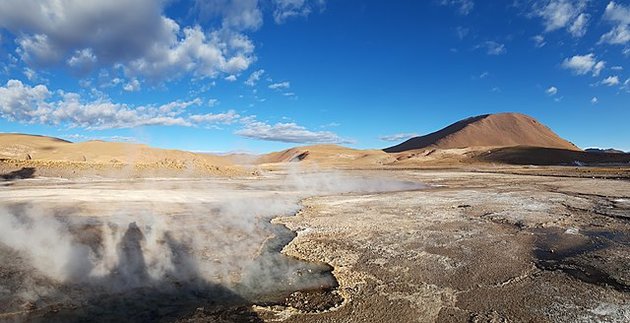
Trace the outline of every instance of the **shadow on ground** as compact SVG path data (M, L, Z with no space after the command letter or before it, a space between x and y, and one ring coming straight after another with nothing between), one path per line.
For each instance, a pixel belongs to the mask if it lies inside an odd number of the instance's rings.
M18 170L3 174L0 174L0 179L4 180L8 180L23 179L33 178L36 171L37 170L33 167L24 167L19 170Z
M58 285L42 300L35 303L27 302L9 318L17 321L40 322L161 322L184 321L225 322L262 322L256 313L251 310L251 303L223 286L209 283L201 278L195 262L188 252L186 247L168 235L164 236L164 242L172 254L173 266L162 279L156 280L149 275L147 262L141 248L145 238L139 227L134 223L130 223L116 249L120 263L105 277L91 279L87 282L70 282ZM0 285L4 285L7 281L0 281ZM12 281L13 285L20 282Z

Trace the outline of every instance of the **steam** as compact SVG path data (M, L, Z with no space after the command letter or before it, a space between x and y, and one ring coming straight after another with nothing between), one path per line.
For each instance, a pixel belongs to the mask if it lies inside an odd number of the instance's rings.
M313 195L419 189L421 184L348 175L336 172L303 172L298 169L290 169L287 174L270 176L257 180L229 182L209 181L149 181L132 185L128 191L111 190L111 194L121 198L107 199L107 192L99 191L102 196L94 195L89 186L66 191L60 190L55 200L72 197L88 205L73 211L64 211L64 205L41 198L29 203L24 202L21 207L0 207L0 254L8 247L26 260L27 265L57 286L77 285L85 293L109 293L141 288L174 288L183 284L188 286L215 285L222 286L245 298L252 298L269 293L334 285L336 281L328 274L325 266L303 262L283 256L278 251L293 237L286 228L270 224L273 217L295 213L302 198ZM29 292L18 289L40 290L36 283L7 287L14 293ZM10 282L0 279L0 287ZM69 200L68 205L78 204Z

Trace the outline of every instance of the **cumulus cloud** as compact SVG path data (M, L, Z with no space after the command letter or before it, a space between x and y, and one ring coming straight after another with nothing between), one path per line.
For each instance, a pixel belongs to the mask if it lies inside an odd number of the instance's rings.
M135 92L140 90L140 83L137 79L133 79L128 83L124 85L123 89L126 91L131 92Z
M603 42L611 44L619 44L621 45L630 43L630 6L625 6L611 1L606 7L603 17L603 19L613 25L612 29L601 37L600 42Z
M586 1L584 0L575 1L563 0L552 0L550 1L537 2L534 6L534 15L542 18L546 33L549 32L560 29L565 28L575 37L582 37L586 32L590 16L584 12L586 9Z
M441 0L440 4L444 6L449 6L457 8L458 13L462 14L463 15L467 15L473 10L474 6L474 2L471 0Z
M545 91L548 95L553 96L557 94L558 93L558 89L554 86L549 87L546 91Z
M160 80L178 77L185 73L190 73L200 77L213 77L222 72L231 74L246 70L255 59L254 46L247 36L238 31L243 28L253 28L254 23L245 22L245 17L237 22L225 22L235 18L231 16L232 9L226 9L224 24L236 29L223 28L206 32L198 26L182 26L162 14L165 1L145 0L128 1L124 0L75 0L53 1L29 0L6 0L0 2L0 27L14 34L18 45L17 52L24 61L35 66L49 66L64 62L72 68L86 73L98 64L109 67L119 64L130 77L140 76Z
M160 79L178 77L185 73L189 73L199 77L215 77L220 73L237 73L247 69L255 60L253 43L244 35L223 31L216 31L209 33L204 32L199 26L184 28L182 39L156 44L151 47L148 53L140 58L131 61L125 65L125 70L128 75L148 77L154 79ZM174 24L173 28L178 28Z
M187 108L199 105L203 102L199 99L187 101L177 101L157 106L150 105L142 106L131 106L126 104L114 103L104 98L84 103L79 94L60 91L52 92L45 85L28 86L17 80L9 80L5 86L0 86L0 117L11 121L55 125L93 129L126 128L155 125L164 125L193 126L200 123L221 123L234 122L229 117L238 118L236 114L232 112L214 118L210 115L195 115L187 113Z
M398 133L396 134L388 135L379 137L380 140L385 141L394 142L404 140L406 140L410 138L418 136L416 133Z
M282 24L287 20L294 17L307 17L314 9L323 10L325 7L325 0L272 0L273 8L273 13L274 21L278 24Z
M337 144L352 143L352 141L340 137L334 133L329 131L313 131L306 128L295 123L276 123L272 125L265 122L258 121L254 118L243 118L242 121L244 125L243 128L235 132L235 134L248 138L261 140L294 143L306 143L311 144L322 143Z
M67 64L82 74L86 74L92 71L95 66L97 62L97 58L94 54L91 48L86 48L85 49L74 51L76 53L67 60Z
M230 75L224 78L226 81L233 82L237 80L237 77L234 75Z
M582 75L590 73L594 76L598 76L605 66L605 61L598 61L593 53L591 53L584 55L578 55L568 58L563 61L561 65L563 68L572 70L576 75Z
M479 48L483 48L485 49L487 54L490 55L498 55L505 54L507 51L504 44L499 43L494 41L486 41L476 47Z
M276 90L281 90L290 88L290 82L286 81L284 82L274 83L269 85L268 88Z
M596 104L600 101L599 100L597 97L593 97L591 100L591 101L592 104Z
M618 76L610 76L602 80L602 84L609 86L613 86L621 84Z

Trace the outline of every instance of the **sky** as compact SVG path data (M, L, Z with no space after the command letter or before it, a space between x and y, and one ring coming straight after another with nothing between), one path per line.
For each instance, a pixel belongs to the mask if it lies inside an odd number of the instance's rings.
M458 0L402 1L288 0L105 0L4 0L0 2L0 131L47 135L74 141L99 140L137 142L159 147L205 152L269 152L299 145L329 143L358 148L385 148L414 136L430 133L461 119L486 113L517 112L532 116L578 146L630 150L630 1L576 0L529 0L501 1Z

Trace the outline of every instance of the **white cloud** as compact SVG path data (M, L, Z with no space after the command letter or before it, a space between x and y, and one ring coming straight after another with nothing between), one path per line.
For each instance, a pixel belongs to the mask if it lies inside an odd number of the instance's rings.
M630 6L625 6L611 1L606 7L603 17L603 20L607 21L613 25L612 29L601 37L600 42L605 42L611 44L628 44L630 41Z
M379 137L380 140L384 141L395 142L403 140L406 140L410 138L418 136L416 133L398 133L396 134L388 135Z
M593 76L598 76L600 73L605 67L605 61L598 61L593 68Z
M467 15L473 10L474 6L474 2L471 0L441 0L440 4L445 6L449 6L456 7L459 13L463 15Z
M457 37L461 40L462 40L468 35L470 31L468 28L463 28L465 27L458 26L457 28L456 26L456 31Z
M212 99L208 99L208 103L207 103L209 107L213 107L219 104L219 100L217 99L216 99L210 98Z
M243 128L235 132L235 134L248 138L261 140L294 143L307 143L311 144L320 143L331 143L335 144L352 143L351 140L344 139L332 132L328 131L313 131L306 128L295 123L277 123L272 125L264 122L258 121L251 116L250 118L243 118L242 121L244 124Z
M265 72L263 69L259 69L250 74L250 75L246 81L244 83L249 86L255 86Z
M481 73L479 76L480 79L483 79L487 77L488 75L489 77L489 72L486 71L486 72Z
M67 60L68 65L82 74L86 74L92 71L95 66L97 62L97 58L93 53L91 48L86 48L84 49L75 51L74 55Z
M182 26L162 14L167 1L143 0L128 1L124 0L66 0L60 1L22 0L0 0L0 28L6 29L17 37L18 53L23 60L35 66L49 66L64 62L72 68L86 73L97 65L108 67L121 66L129 77L145 77L157 80L178 78L187 73L197 77L216 77L218 73L238 73L248 68L255 59L253 42L238 30L254 27L250 22L229 22L237 12L226 9L223 28L207 31L198 26ZM257 5L257 1L249 1L249 6ZM241 16L247 13L238 11ZM230 5L224 0L225 7ZM238 0L242 4L248 1Z
M37 73L32 69L27 67L26 66L23 70L23 74L26 76L29 81L35 81L38 77Z
M224 78L226 81L233 82L237 80L237 77L234 75L230 75Z
M290 88L290 82L286 81L284 82L274 83L269 85L268 88L272 89L276 90L275 89L279 90L286 89Z
M569 28L569 32L575 37L582 37L586 32L589 19L589 15L584 13L581 13L575 20L571 25Z
M231 124L237 121L241 116L233 110L229 110L228 112L216 114L211 113L199 115L191 115L189 118L191 122L199 124Z
M287 20L294 17L307 17L314 9L323 10L325 7L325 0L272 0L273 8L273 13L274 21L278 24L282 24Z
M609 68L612 70L619 71L623 70L623 67L621 66L613 66Z
M600 100L596 97L594 97L589 101L593 104L597 104L599 101Z
M546 45L545 39L544 36L540 35L536 35L532 37L532 39L534 42L536 47L539 48L540 48Z
M557 94L558 93L558 89L554 86L549 87L546 91L545 91L548 95L553 96Z
M258 0L214 0L210 1L204 0L195 0L194 9L199 15L202 20L211 20L215 18L222 18L222 25L224 28L241 30L256 30L262 26L263 22L263 15L258 4Z
M504 44L499 43L494 41L486 41L476 47L479 48L483 48L485 49L487 54L490 55L498 55L505 54L507 51Z
M618 76L610 76L602 80L602 84L609 86L613 86L621 84Z
M126 91L131 92L135 92L140 90L141 86L140 87L140 83L137 79L133 79L128 83L124 85L123 89Z
M84 103L79 94L60 91L51 92L45 85L28 86L17 80L9 80L5 86L0 86L0 117L12 121L27 123L34 123L93 129L126 128L155 125L164 125L193 126L200 123L224 123L233 122L230 117L239 118L232 112L214 118L209 115L192 115L186 112L188 107L201 105L202 101L198 99L187 101L176 101L157 106L152 105L136 106L112 102L106 98L100 98Z
M185 28L181 39L154 45L145 56L131 61L125 65L125 70L128 75L135 76L140 75L154 79L170 79L179 77L188 72L199 77L216 77L220 72L232 74L246 70L255 60L253 44L246 36L230 32L220 31L206 33L198 26ZM173 25L174 30L179 26Z
M605 61L598 61L593 53L583 55L578 55L568 58L563 61L561 65L563 68L572 70L575 74L580 75L591 73L595 76L598 76L605 66Z
M549 1L537 2L534 6L534 14L542 18L544 27L546 32L550 32L558 29L567 28L570 33L575 37L580 37L585 34L589 19L589 15L584 12L586 8L586 1L584 0L573 1L565 0L553 0Z

